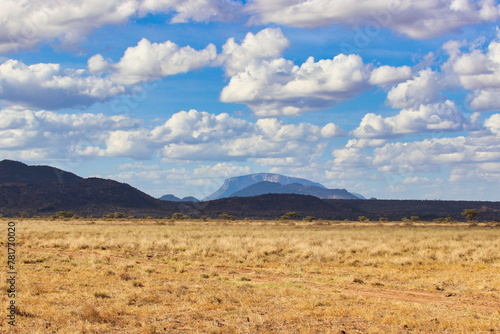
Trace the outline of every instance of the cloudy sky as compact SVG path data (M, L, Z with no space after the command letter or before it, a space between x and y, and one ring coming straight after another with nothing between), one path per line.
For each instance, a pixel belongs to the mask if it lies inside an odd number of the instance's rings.
M85 177L99 176L128 183L156 197L170 193L181 197L191 195L202 199L217 189L227 177L259 172L271 172L310 179L331 188L343 188L369 197L407 199L443 199L500 200L500 4L494 0L287 0L99 0L50 0L28 1L0 0L0 159L14 159L30 164L49 164Z

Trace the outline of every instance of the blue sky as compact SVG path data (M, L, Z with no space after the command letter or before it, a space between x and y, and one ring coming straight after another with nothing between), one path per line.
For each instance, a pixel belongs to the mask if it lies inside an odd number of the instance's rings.
M0 157L35 164L49 164L85 177L98 176L128 183L156 197L166 194L204 198L217 189L225 178L257 172L270 172L310 179L331 188L344 188L368 197L407 199L500 200L500 6L496 0L453 0L403 1L381 0L349 2L333 0L254 0L245 2L225 0L135 0L85 1L46 0L27 3L0 1Z

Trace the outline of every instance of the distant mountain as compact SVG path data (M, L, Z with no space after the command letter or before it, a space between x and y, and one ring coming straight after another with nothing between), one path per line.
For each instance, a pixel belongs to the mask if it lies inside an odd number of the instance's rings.
M352 194L358 198L359 199L367 199L362 195L358 193L352 192L350 193Z
M163 216L178 211L178 207L167 202L158 200L138 190L127 184L100 178L89 178L85 179L68 172L49 166L30 166L16 161L4 160L0 162L0 214L7 216L17 216L22 212L26 212L30 215L48 215L61 211L70 211L81 216L102 216L103 214L117 211L132 215L152 215L159 214Z
M228 197L216 200L195 203L194 198L184 198L179 202L168 201L156 199L127 184L99 178L83 178L71 173L47 166L30 166L16 161L4 160L0 162L0 215L7 217L18 217L24 211L30 216L40 215L48 216L60 211L69 211L80 216L102 217L103 213L120 212L137 217L147 217L160 218L171 217L173 213L179 212L192 218L209 217L218 219L221 213L226 212L238 218L274 219L290 211L295 211L303 217L310 216L331 220L356 219L361 215L374 220L385 217L391 220L399 220L415 216L427 221L437 218L449 217L459 220L466 220L460 213L466 209L478 209L476 220L500 220L500 202L391 200L377 200L321 199L317 196L335 196L330 189L303 179L310 184L301 184L297 182L282 184L267 180L254 182L242 179L240 183L228 182L225 191L232 190L246 182L252 183L231 193L237 195L248 195L252 197ZM253 196L264 190L279 191L316 191L316 196L289 193L275 193ZM269 178L273 180L289 181L294 179L279 175ZM338 190L344 195L349 193L344 190ZM262 175L256 179L269 177Z
M256 196L266 194L293 194L310 195L324 199L359 199L358 197L350 193L344 189L328 189L314 186L295 183L283 185L282 184L265 181L262 181L249 186L232 194L231 197L245 197Z
M230 178L225 180L224 184L215 192L204 199L204 201L230 197L234 193L254 184L264 181L276 183L283 185L297 183L302 185L313 186L326 189L323 185L305 179L285 176L277 174L267 173L259 173L257 174L253 174Z
M177 197L172 194L169 194L165 195L159 198L161 200L165 201L180 202L181 200L181 199Z
M172 194L168 194L161 197L159 199L164 201L181 202L199 202L199 200L192 196L190 196L182 198L182 199L177 197Z

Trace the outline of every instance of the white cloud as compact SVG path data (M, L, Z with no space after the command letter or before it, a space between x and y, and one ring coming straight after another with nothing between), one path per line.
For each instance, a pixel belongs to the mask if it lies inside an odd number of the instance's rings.
M243 5L240 1L222 0L144 0L140 6L140 13L143 15L152 12L168 12L173 11L177 13L171 20L171 23L182 23L192 21L198 22L221 21L232 21L238 19L242 13Z
M168 76L181 73L185 73L191 70L205 67L211 61L215 59L217 54L214 44L209 44L205 49L198 51L188 46L180 48L178 45L170 41L162 43L152 43L146 39L142 39L137 46L128 48L118 63L114 64L110 64L104 60L101 55L96 55L89 59L89 70L97 72L106 71L111 72L110 79L114 82L128 85L146 81L153 81Z
M69 115L43 111L17 110L5 109L0 111L0 151L9 150L45 150L45 157L62 159L69 156L76 156L82 159L101 157L123 157L141 160L146 160L157 154L167 161L177 163L181 161L246 161L250 159L278 158L283 159L292 158L305 163L324 151L327 139L336 134L343 134L342 130L332 123L325 128L306 123L290 124L274 119L261 119L254 123L224 114L217 115L194 110L177 112L163 124L150 129L144 127L140 121L123 116L108 117L103 115L83 114Z
M229 21L239 19L244 5L239 1L221 0L113 0L106 1L88 0L54 0L24 1L3 0L0 15L0 53L12 52L27 48L34 48L40 41L58 39L64 43L74 43L81 40L95 29L108 25L121 24L138 14L145 15L149 13L170 12L176 12L170 23L178 23L192 21L202 22L215 21Z
M73 114L59 114L47 111L37 111L18 109L1 109L0 114L0 151L2 155L14 158L32 160L34 156L38 159L69 159L75 156L79 146L92 146L101 142L109 132L137 129L142 124L138 121L124 116L106 116L102 114L91 114L87 113Z
M385 65L375 69L372 72L369 81L370 84L375 85L391 85L399 83L408 80L411 76L411 69L409 66L395 67Z
M438 103L426 105L420 105L418 109L402 109L399 114L395 116L384 118L382 116L371 113L364 116L359 127L351 133L358 138L373 139L385 139L392 138L411 133L454 131L462 130L467 123L465 118L452 101L447 100L443 103Z
M417 39L430 38L448 32L454 31L466 26L484 22L491 22L497 20L500 15L500 6L493 0L472 1L468 0L430 0L426 1L410 0L400 2L385 0L364 0L353 2L347 2L339 0L297 0L293 1L281 0L272 1L264 0L253 0L248 2L247 9L253 16L251 23L274 23L298 27L317 27L338 24L364 28L371 31L375 34L383 28L388 28Z
M327 108L333 106L339 102L353 97L360 92L370 87L368 83L370 75L370 66L363 63L362 59L356 55L345 55L341 54L331 59L321 60L317 62L311 57L299 67L295 65L290 61L283 59L265 60L259 63L253 63L247 66L245 70L232 77L230 83L223 90L221 94L221 101L228 102L245 103L260 117L271 117L287 115L298 115L308 111Z
M239 166L224 162L222 163L218 163L214 165L200 165L193 170L193 175L199 178L226 178L243 175L250 174L252 171L249 166Z
M394 108L415 108L422 104L428 104L436 102L440 99L442 90L445 86L441 79L439 74L429 69L421 70L416 77L405 82L401 83L394 87L388 92L387 99L387 103Z
M500 95L500 36L497 40L491 41L486 50L484 51L478 48L479 46L472 43L469 45L453 41L446 43L443 47L448 53L450 57L447 63L443 65L443 69L451 79L455 79L457 84L473 92L470 96L471 101L470 105L472 109L481 111L500 110L500 103L497 97ZM470 48L470 52L464 52L462 49L467 46Z
M0 98L8 103L28 107L48 109L53 109L83 105L88 105L106 100L112 97L126 92L126 88L115 84L108 79L90 75L83 70L63 69L59 64L41 63L28 66L18 60L8 60L0 65Z
M417 184L421 185L424 184L428 184L432 181L427 177L420 177L416 176L414 177L408 177L403 180L403 184Z
M65 42L76 42L95 28L111 24L119 24L127 21L137 10L137 0L111 0L107 1L87 0L57 0L25 1L3 0L0 15L0 29L2 33L0 37L0 53L16 51L22 48L32 48L40 41L57 38Z
M250 158L275 158L300 157L305 161L324 146L318 144L324 139L322 133L322 128L308 123L292 124L286 124L276 119L261 119L254 123L231 117L226 114L215 115L192 110L188 112L184 111L173 115L165 124L157 127L150 132L154 141L163 145L163 156L167 158L190 160L207 160L211 161L220 160L246 160ZM341 130L332 125L336 130L340 135ZM312 146L311 143L319 143Z
M218 57L218 63L223 64L226 69L226 75L233 76L243 71L249 64L256 60L271 59L278 57L289 46L289 42L280 29L267 28L254 35L250 31L241 43L237 44L233 38L228 39L224 45L222 53Z
M500 114L497 113L490 116L484 123L486 128L487 128L493 133L500 137Z
M498 137L481 138L467 137L460 136L455 138L432 138L417 142L405 143L391 143L379 148L375 149L373 163L380 171L403 172L424 172L439 169L441 165L459 165L467 163L483 163L500 162L500 142Z

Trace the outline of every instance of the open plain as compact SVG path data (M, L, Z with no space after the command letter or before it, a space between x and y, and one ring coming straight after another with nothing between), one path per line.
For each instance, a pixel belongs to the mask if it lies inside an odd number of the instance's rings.
M352 333L475 333L500 332L500 229L497 223L431 223L316 221L247 221L97 220L74 219L58 220L16 219L17 241L16 251L18 274L16 327L9 326L5 315L1 316L0 333ZM2 280L2 310L6 314L8 285ZM2 219L3 230L7 232L7 222L12 220Z

